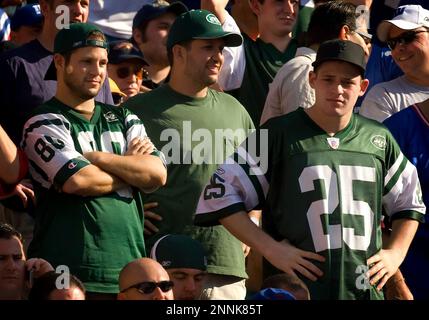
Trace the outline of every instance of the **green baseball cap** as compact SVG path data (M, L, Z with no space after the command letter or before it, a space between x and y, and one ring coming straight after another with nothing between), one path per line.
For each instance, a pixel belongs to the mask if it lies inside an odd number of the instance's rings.
M216 39L221 38L225 39L225 46L232 47L240 46L244 40L239 33L224 31L220 22L214 14L206 10L192 10L187 12L186 12L176 18L170 29L167 41L167 48L172 48L174 45L187 40L206 39Z
M100 33L104 35L100 29L94 25L86 23L72 23L66 28L61 29L57 34L54 41L54 48L53 52L60 54L66 53L79 48L86 47L99 47L104 49L109 50L109 46L107 41L105 40L88 39L92 34L96 32ZM45 75L45 80L56 80L56 69L53 60Z
M97 32L103 34L99 28L94 25L86 23L74 23L70 24L68 28L61 29L57 34L54 41L54 53L64 53L78 48L91 46L104 48L108 51L108 42L99 40L88 40L88 39L92 33Z
M207 261L206 252L201 243L187 235L169 234L159 239L154 245L151 250L150 257L160 263L165 269L180 268L187 268L201 270L205 271L207 268Z

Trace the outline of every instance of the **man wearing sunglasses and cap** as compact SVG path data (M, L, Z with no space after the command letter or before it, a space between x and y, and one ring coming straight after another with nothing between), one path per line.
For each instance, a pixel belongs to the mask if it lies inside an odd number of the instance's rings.
M108 55L105 35L95 26L84 23L74 23L67 29L62 29L55 38L53 61L45 77L57 80L57 89L54 97L36 109L24 126L22 147L30 160L30 172L38 199L36 209L36 226L33 239L29 248L29 255L44 257L55 265L65 265L84 282L89 298L115 298L118 291L117 279L120 270L128 262L146 255L143 234L143 205L138 190L152 191L166 183L166 170L162 156L153 146L148 139L142 122L128 110L100 103L94 100L106 78Z
M391 50L391 55L396 63L404 73L404 75L390 81L377 84L369 91L364 100L360 110L360 114L368 118L381 122L395 113L413 104L427 100L429 97L429 10L424 9L419 5L405 5L397 8L395 17L390 20L385 20L381 22L377 29L377 35L380 40L387 43Z
M244 139L253 125L249 115L241 104L234 97L208 88L216 82L223 63L223 48L227 46L239 46L242 42L241 34L233 32L225 32L216 16L207 10L193 10L183 14L176 19L170 29L167 42L167 50L171 67L171 74L169 82L151 91L128 99L124 105L144 120L148 133L155 144L169 151L168 168L169 180L166 187L144 196L146 203L156 202L157 206L145 211L147 238L148 246L152 246L160 236L170 233L178 234L189 233L207 249L208 264L207 268L208 272L204 286L203 299L244 299L245 293L244 280L247 276L245 270L242 244L238 241L222 226L207 229L194 227L192 221L199 195L209 177L224 160ZM222 139L214 139L221 133ZM153 220L154 214L161 218ZM203 133L204 137L196 138Z
M128 263L121 271L119 277L119 287L120 291L117 296L117 300L173 300L174 298L173 290L174 284L170 279L166 270L155 260L147 258L141 258Z
M143 68L148 65L144 59L142 53L130 42L126 40L120 40L120 41L109 42L109 54L108 73L110 78L116 83L122 93L123 92L129 98L139 93L140 91L143 79L143 75L145 71Z

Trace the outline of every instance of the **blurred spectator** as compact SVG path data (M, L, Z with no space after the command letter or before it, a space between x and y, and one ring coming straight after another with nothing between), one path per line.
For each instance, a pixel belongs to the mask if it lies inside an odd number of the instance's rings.
M19 46L29 42L37 38L42 28L43 17L40 10L40 5L27 5L17 9L15 13L11 18L11 34L10 41Z
M119 284L120 292L118 295L118 300L174 300L173 290L174 285L165 269L157 262L155 260L147 258L141 258L128 263L121 271L119 277Z
M5 11L0 8L0 42L6 41L9 40L10 34L10 20L8 16Z
M49 100L55 95L56 81L45 80L45 75L53 59L52 53L55 35L63 25L58 25L57 21L66 23L86 22L88 17L89 0L75 0L71 1L61 0L40 0L41 11L44 18L42 30L36 39L16 49L8 51L0 57L0 99L3 105L0 109L0 122L15 144L20 144L23 124L35 107ZM97 101L113 104L107 78L97 97ZM69 7L70 21L63 21L55 10L60 4Z
M49 271L53 270L52 266L45 260L36 258L26 260L25 254L23 248L22 238L21 234L8 224L0 223L0 300L21 300L26 298L30 287L31 287L31 278L37 278Z
M88 22L97 26L107 37L111 41L123 39L130 39L132 36L132 22L133 18L142 5L151 3L154 0L92 0L90 8L89 18Z
M285 114L300 108L310 108L315 103L315 92L311 87L309 81L309 72L313 70L312 64L315 60L316 56L316 52L320 44L328 40L336 39L349 40L361 45L368 57L369 53L363 39L356 31L356 6L350 3L339 1L331 1L320 5L315 9L311 18L308 30L306 35L307 37L308 46L298 48L296 56L280 68L273 81L269 86L269 91L265 103L264 109L260 120L260 124L264 124L268 119ZM329 25L329 28L324 28L325 25Z
M424 9L419 5L409 5L399 7L396 12L396 16L390 20L385 20L377 27L377 35L380 40L387 43L390 47L392 56L394 60L404 73L404 75L390 81L377 84L367 94L363 102L359 113L368 118L381 122L395 113L415 103L422 102L429 98L429 10Z
M166 270L174 284L173 289L175 300L194 300L200 298L202 291L207 268L207 259L205 250L201 243L186 235L166 235L158 240L152 248L150 257L160 263Z
M29 293L28 300L40 301L45 300L85 300L85 288L82 282L74 275L65 273L66 274L56 273L55 271L51 271L46 273L37 279L34 280L34 284ZM63 285L68 287L65 288L58 288L59 284L61 286ZM67 277L67 280L64 280L64 277Z
M428 100L414 104L394 114L383 122L391 132L397 141L404 155L417 169L422 188L423 200L426 206L429 207L429 172L428 168L429 158L429 98ZM416 300L429 300L429 276L427 271L429 268L429 257L428 253L429 241L429 231L428 218L426 215L425 219L426 223L420 224L415 237L401 266L401 270L404 277L397 278L399 283L407 283Z
M28 161L25 153L21 150L16 148L15 144L14 144L0 125L0 199L8 198L14 196L18 196L21 200L24 206L27 206L29 197L34 203L34 193L31 187L24 183L18 183L26 176L28 169ZM6 220L0 213L0 221Z
M124 102L127 95L122 92L119 88L115 81L113 80L109 77L109 85L112 93L112 97L114 102L114 105L118 106Z
M145 59L149 65L146 69L148 72L148 78L143 85L149 90L155 88L165 81L170 71L170 64L167 57L167 52L166 43L169 30L175 19L179 15L187 11L186 6L180 2L175 2L171 4L163 0L155 1L151 4L144 5L136 14L133 21L133 40L137 45L139 49L143 52Z
M290 292L284 289L274 288L264 288L266 289L262 289L251 297L250 300L297 300Z
M272 288L276 288L285 290L293 295L294 299L299 300L310 300L310 294L308 288L304 282L299 278L295 275L285 273L273 275L265 279L262 284L261 289Z
M259 123L267 94L268 94L269 85L282 65L294 57L297 45L296 40L292 38L292 32L296 24L299 10L299 0L250 0L249 3L252 10L257 16L259 35L255 42L248 34L242 33L244 39L243 45L235 48L226 47L223 51L224 63L219 78L219 84L221 89L230 93L245 107L255 124ZM225 9L228 0L202 0L201 7L214 13L221 23L225 31L241 32L238 25Z
M108 65L108 75L118 86L121 92L125 94L127 99L139 93L142 85L144 70L143 68L148 66L147 62L145 61L141 52L130 42L126 40L120 40L118 41L110 42L109 46Z

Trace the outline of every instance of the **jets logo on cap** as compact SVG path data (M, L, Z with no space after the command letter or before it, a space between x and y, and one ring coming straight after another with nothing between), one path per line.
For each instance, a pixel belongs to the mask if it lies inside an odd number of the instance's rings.
M213 14L208 14L206 17L206 19L209 23L217 25L221 25L221 24L217 17Z

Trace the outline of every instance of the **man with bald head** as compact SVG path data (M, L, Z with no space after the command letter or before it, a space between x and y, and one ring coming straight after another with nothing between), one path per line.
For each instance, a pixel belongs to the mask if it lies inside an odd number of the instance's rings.
M118 300L174 300L173 289L173 283L170 279L168 274L164 268L155 260L147 258L141 258L128 263L121 271L119 277L119 283L120 293L118 293Z

